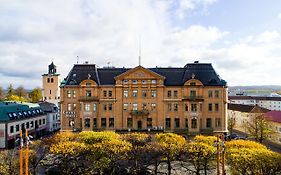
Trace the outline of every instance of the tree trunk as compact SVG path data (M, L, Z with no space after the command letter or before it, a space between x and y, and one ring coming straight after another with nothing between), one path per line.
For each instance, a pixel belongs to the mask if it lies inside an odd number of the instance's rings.
M170 159L168 158L167 162L168 166L168 175L171 175L171 172L172 168Z

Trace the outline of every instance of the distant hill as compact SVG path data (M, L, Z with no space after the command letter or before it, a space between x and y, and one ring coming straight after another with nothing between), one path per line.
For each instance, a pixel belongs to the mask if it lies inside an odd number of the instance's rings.
M263 85L259 86L230 86L228 87L230 92L239 91L245 92L250 91L257 91L272 92L281 92L281 86L275 85Z

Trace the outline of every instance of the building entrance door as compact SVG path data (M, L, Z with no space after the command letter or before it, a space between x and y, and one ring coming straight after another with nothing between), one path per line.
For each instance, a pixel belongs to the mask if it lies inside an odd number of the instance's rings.
M142 121L138 121L137 126L138 126L138 130L141 130L142 128Z

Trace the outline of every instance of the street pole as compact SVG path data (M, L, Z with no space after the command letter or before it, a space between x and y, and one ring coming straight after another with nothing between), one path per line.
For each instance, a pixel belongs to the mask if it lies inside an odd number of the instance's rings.
M20 152L20 175L23 175L23 151L22 153L23 145L22 134L22 130L20 130L20 148L19 146Z
M224 138L223 134L221 138L222 140L222 175L225 175L225 147L224 142Z
M220 175L220 146L219 139L219 135L217 135L217 175Z
M25 161L26 175L28 175L28 166L29 152L28 154L29 150L29 143L28 130L26 130L26 150Z

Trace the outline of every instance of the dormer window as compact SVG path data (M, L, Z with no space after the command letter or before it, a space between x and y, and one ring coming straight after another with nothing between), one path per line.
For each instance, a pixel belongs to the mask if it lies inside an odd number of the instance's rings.
M87 82L86 85L87 86L91 86L91 83Z
M76 77L76 74L73 74L73 77Z
M136 80L132 80L132 81L133 84L137 84L139 82Z
M196 86L196 83L195 82L191 82L190 85L191 86Z
M157 81L155 80L151 80L151 84L156 84Z

